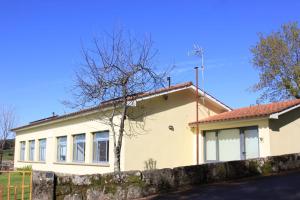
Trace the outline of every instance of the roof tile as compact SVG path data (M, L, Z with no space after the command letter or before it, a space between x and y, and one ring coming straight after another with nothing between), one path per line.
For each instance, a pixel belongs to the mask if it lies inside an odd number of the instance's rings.
M275 113L280 112L289 108L297 105L300 104L300 99L295 99L293 100L285 101L259 105L252 106L240 108L236 109L212 116L203 119L198 121L200 124L216 122L234 120L253 118L260 117L265 117ZM189 125L196 124L196 122L193 122Z

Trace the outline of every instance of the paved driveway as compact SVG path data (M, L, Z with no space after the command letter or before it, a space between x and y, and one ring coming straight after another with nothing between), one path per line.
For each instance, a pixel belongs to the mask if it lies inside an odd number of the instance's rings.
M273 199L271 200L279 199L283 199L287 200L294 199L300 199L300 172L290 172L292 173L280 174L282 175L263 177L257 178L253 178L249 180L241 180L233 182L227 183L223 183L211 185L201 186L194 187L186 190L162 195L152 197L147 199L158 200L180 199L205 200L219 200L223 199L228 200L251 200L253 199L258 200L262 199L264 200Z

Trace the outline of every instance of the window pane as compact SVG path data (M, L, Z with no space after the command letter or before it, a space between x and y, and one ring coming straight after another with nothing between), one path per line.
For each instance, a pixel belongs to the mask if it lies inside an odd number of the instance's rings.
M32 161L34 160L34 156L35 146L35 142L36 141L32 140L30 141L29 142L29 160Z
M20 160L24 161L25 159L25 142L23 141L24 142L20 142Z
M206 143L206 160L209 161L216 161L217 159L217 141L216 132L214 131L208 131L208 133L207 131L205 135Z
M94 134L93 151L93 161L96 162L108 162L109 160L109 132L99 132Z
M57 143L58 143L57 150L57 160L60 161L66 161L67 145L67 137L65 136L61 137L59 137Z
M45 161L46 149L46 139L40 139L39 142L39 160L41 161Z
M73 149L73 160L75 161L84 162L85 158L85 134L82 134L74 136Z
M99 150L100 154L100 162L104 162L108 159L106 158L107 152L106 154L107 148L107 142L105 141L99 141L98 143L98 147L100 151Z
M221 161L240 160L241 156L240 151L240 133L239 129L229 129L227 130L220 130L218 134L219 144L219 160Z

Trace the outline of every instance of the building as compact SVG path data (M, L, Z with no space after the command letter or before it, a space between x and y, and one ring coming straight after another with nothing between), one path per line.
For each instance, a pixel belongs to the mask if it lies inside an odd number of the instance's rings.
M201 131L201 135L199 143L204 144L200 154L203 162L216 162L234 160L280 155L300 152L300 147L299 143L300 139L300 99L253 106L237 109L212 116L202 119L198 122ZM190 126L195 128L196 122L192 122Z
M24 126L13 129L16 133L15 158L14 163L15 167L22 167L30 164L34 170L39 170L52 171L64 173L81 174L104 173L113 171L114 156L113 151L113 141L110 127L99 116L105 110L109 113L110 105L105 103L100 106L65 115L52 117L36 121ZM143 118L134 118L128 117L125 129L127 134L124 138L123 142L121 158L121 170L141 170L145 168L145 162L152 158L156 163L157 168L175 167L186 165L192 165L196 163L196 135L190 127L188 122L195 121L195 101L196 87L190 82L139 95L134 101L135 101L129 112L138 117L143 112ZM210 95L205 94L205 106L202 102L199 106L199 112L200 118L211 116L220 113L231 110L230 108ZM203 92L199 90L199 94L203 96Z
M199 102L199 122L195 121L196 106L195 102L196 88L189 82L142 94L133 99L133 103L125 126L126 134L123 141L121 160L121 170L143 170L146 166L145 162L152 159L156 162L156 168L170 168L180 166L197 164L197 155L200 164L208 162L218 162L245 159L300 152L300 107L300 100L294 100L261 105L257 105L233 110L209 94L205 94L200 90L198 91L201 98ZM106 123L102 113L111 111L109 103L104 103L99 106L60 116L56 116L37 121L14 129L16 134L14 167L30 165L36 170L51 171L74 174L87 174L112 172L114 160L112 135L110 127ZM197 138L196 129L197 123L200 131ZM131 117L140 115L144 117Z

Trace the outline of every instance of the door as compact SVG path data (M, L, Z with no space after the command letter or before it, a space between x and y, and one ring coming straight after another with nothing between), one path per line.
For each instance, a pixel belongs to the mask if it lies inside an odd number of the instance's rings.
M245 137L245 153L246 159L257 158L259 157L259 145L258 132L257 128L252 128L254 129L247 129L244 131Z

